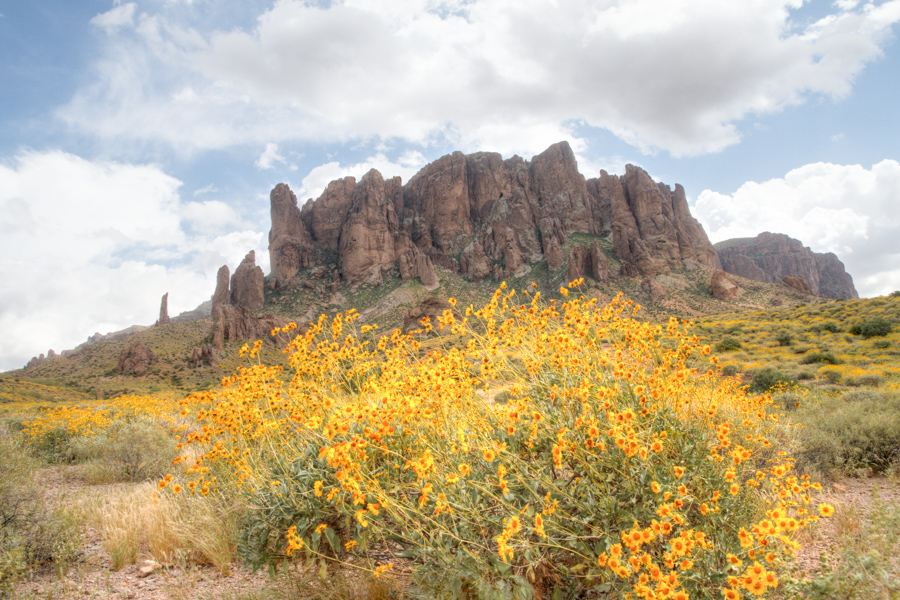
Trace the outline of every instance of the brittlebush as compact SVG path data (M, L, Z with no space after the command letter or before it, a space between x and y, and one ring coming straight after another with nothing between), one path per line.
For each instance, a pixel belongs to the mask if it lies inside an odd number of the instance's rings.
M714 372L697 372L696 364L709 364L708 351L674 319L665 328L635 320L636 307L617 299L606 307L565 292L566 303L543 302L537 294L516 293L503 285L484 308L447 311L419 334L383 334L358 324L353 310L328 321L324 316L288 345L289 368L253 363L260 345L248 350L251 364L223 382L221 388L185 399L185 411L194 411L198 424L187 440L203 450L187 484L193 493L240 493L251 506L240 545L245 557L259 564L293 558L339 561L374 570L379 577L403 563L412 568L412 591L427 597L527 598L557 589L619 597L666 599L754 597L777 593L776 567L799 548L792 533L817 519L809 494L817 485L792 474L792 460L771 448L768 439L778 419L768 410L771 396L751 396ZM506 402L492 401L499 391Z

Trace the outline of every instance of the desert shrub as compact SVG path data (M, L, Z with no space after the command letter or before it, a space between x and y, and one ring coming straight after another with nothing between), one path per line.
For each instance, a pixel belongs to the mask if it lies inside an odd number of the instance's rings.
M879 349L885 349L890 347L891 345L891 341L889 340L877 340L873 343L873 347Z
M839 397L845 402L858 402L862 401L871 402L881 402L885 401L885 396L878 392L871 390L854 390L844 393Z
M797 418L804 426L801 442L802 448L798 456L798 466L826 473L842 472L852 474L858 469L870 469L876 472L885 472L900 455L900 394L860 394L852 396L846 395L839 397L823 396L820 401L809 408L797 412Z
M865 338L886 336L891 332L893 327L890 321L880 316L875 318L871 318L855 324L848 331L854 335L860 335Z
M735 351L741 348L741 342L731 337L726 337L716 344L715 349L718 352L724 352Z
M53 511L47 508L34 483L34 475L40 463L23 451L19 439L5 428L0 428L0 598L10 597L17 581L31 571L44 565L54 567L58 575L63 576L78 556L80 521L64 511Z
M865 374L850 376L846 377L844 383L849 386L858 387L864 386L873 387L878 387L883 384L885 380L884 376L879 373L865 373Z
M817 334L823 331L834 333L839 333L840 329L837 323L832 321L826 321L826 322L814 324L808 329Z
M89 436L82 436L73 440L71 446L72 461L88 463L85 473L89 483L138 482L161 477L169 471L176 454L173 438L157 423L150 420L133 420L118 422L97 434Z
M780 346L790 346L793 342L793 338L790 332L786 331L782 331L774 338L778 342Z
M796 376L797 380L804 381L815 379L815 375L809 371L799 371Z
M830 351L826 351L824 352L815 352L804 355L799 362L804 365L819 363L840 364L841 361Z
M796 383L791 377L779 370L771 368L764 368L754 374L753 378L747 390L752 393L759 393L766 392L779 385L785 387L792 385Z
M737 375L741 373L741 369L740 365L735 364L731 363L732 364L727 364L723 366L722 370L722 374L726 376L732 376Z
M734 381L693 369L707 352L674 320L665 328L634 321L630 304L617 301L606 307L579 299L548 307L535 300L518 306L514 294L500 291L481 310L467 309L465 326L447 311L438 322L465 340L456 348L433 338L426 352L417 338L396 332L367 342L368 325L357 329L354 311L319 320L288 346L290 370L252 361L215 392L191 395L184 403L198 418L197 430L188 439L205 455L202 469L193 469L186 488L239 494L247 505L238 551L253 564L272 564L293 556L309 562L352 561L382 574L395 558L412 558L411 593L430 598L526 598L545 594L678 597L721 598L733 573L734 585L756 594L766 592L749 573L754 557L771 552L775 561L792 552L784 546L788 534L811 521L801 497L816 486L791 474L792 463L766 441L777 425L766 416L772 397L747 395ZM489 403L476 390L505 387L511 395L504 405ZM203 469L224 463L232 471L211 480ZM738 569L724 559L730 553L747 565ZM516 365L506 357L514 352L521 362ZM181 484L162 480L163 489Z
M818 376L832 384L836 384L840 382L843 376L843 373L839 367L830 365L819 368L817 372Z

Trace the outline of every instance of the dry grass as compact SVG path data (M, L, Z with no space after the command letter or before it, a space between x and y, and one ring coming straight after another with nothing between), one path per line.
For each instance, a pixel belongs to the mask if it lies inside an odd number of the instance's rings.
M102 535L103 543L112 558L112 568L116 570L133 563L144 553L161 564L212 564L224 574L229 572L235 549L233 542L237 519L234 509L226 508L219 499L210 496L164 493L158 493L156 485L146 483L135 486L112 488L106 492L90 513L90 521Z

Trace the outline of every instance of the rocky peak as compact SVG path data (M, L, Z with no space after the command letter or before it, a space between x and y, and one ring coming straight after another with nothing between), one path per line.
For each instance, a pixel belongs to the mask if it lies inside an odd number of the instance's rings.
M262 310L264 303L264 288L265 284L263 270L255 264L255 251L251 250L245 257L236 270L231 280L231 302L239 308L246 308L251 311L257 311Z
M315 266L315 257L312 238L301 216L296 197L286 184L281 183L275 186L270 195L270 207L272 226L269 235L269 248L272 273L277 285L288 281L297 275L300 269Z
M211 300L212 306L212 311L214 311L216 306L230 304L231 300L230 281L230 272L227 265L223 265L217 272L217 281L216 288Z
M168 292L162 296L161 301L159 316L157 323L157 325L164 325L169 323L170 319L168 315L167 302L168 296Z
M403 186L399 178L384 180L378 171L370 171L358 182L350 177L331 182L321 196L297 210L296 198L283 183L271 192L273 222L269 249L272 260L272 279L277 286L291 286L301 268L313 267L316 247L338 251L339 271L354 286L366 283L377 285L397 268L402 278L420 277L429 287L438 283L434 268L438 266L477 281L492 273L495 278L526 274L533 263L546 259L552 270L566 264L562 249L572 234L611 235L616 255L624 263L620 274L651 276L688 263L717 267L717 254L697 221L690 214L683 188L655 183L644 170L629 165L621 178L601 172L600 177L587 180L579 173L574 153L567 142L559 142L527 161L517 156L504 160L498 153L448 154L425 166ZM605 272L598 255L596 266L579 253L573 272Z
M780 233L763 232L754 238L738 238L721 242L715 245L724 271L749 279L772 283L783 282L786 277L790 276L802 279L803 283L793 279L785 283L799 290L806 288L814 295L837 299L856 299L858 295L850 275L845 271L843 263L832 253L814 253L800 241Z

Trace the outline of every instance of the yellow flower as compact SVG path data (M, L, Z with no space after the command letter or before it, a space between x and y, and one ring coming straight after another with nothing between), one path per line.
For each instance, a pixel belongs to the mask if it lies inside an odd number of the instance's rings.
M831 505L823 503L819 505L819 514L823 517L831 517L834 513L834 509Z

